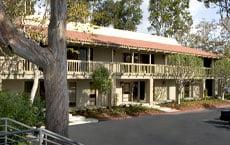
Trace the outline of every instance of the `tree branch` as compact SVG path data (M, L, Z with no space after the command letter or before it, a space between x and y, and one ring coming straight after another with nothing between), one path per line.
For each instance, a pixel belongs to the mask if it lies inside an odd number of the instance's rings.
M5 13L4 5L3 4L1 0L0 3L0 45L3 46L10 48L12 52L28 60L41 67L47 66L50 62L50 57L52 57L52 55L48 48L44 48L40 46L39 45L39 44L34 41L27 38L26 38L24 33L18 30L17 29L15 25L8 19Z

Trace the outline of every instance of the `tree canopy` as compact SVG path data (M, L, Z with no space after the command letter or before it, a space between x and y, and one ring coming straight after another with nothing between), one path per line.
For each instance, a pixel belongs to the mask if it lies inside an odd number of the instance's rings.
M219 23L215 22L201 21L200 23L196 25L194 31L188 34L183 38L182 43L187 46L194 48L199 48L205 50L219 52L224 52L228 49L230 40L230 35Z
M142 0L122 0L118 1L112 0L108 0L104 1L100 1L96 3L94 8L93 11L91 23L101 26L106 26L113 25L114 28L127 30L134 31L137 29L137 25L140 24L142 17L142 11L140 7Z
M192 25L192 18L189 11L188 12L189 4L189 0L164 0L158 1L154 0L150 0L149 10L150 14L149 19L151 26L149 27L149 31L152 31L154 35L155 34L161 36L171 37L172 36L178 39L190 30L190 26Z
M178 54L172 54L167 57L169 65L173 65L173 66L170 71L173 71L170 73L174 74L172 76L175 80L177 88L177 93L176 97L177 99L177 103L180 104L180 100L182 97L182 90L186 83L190 83L193 82L195 77L202 75L203 72L199 70L203 66L203 62L202 59L195 56L190 55Z
M213 5L213 4L219 8L219 13L221 18L221 22L225 29L229 32L230 32L230 0L199 0L197 1L203 2L206 7L208 8L212 7L210 6Z
M218 60L217 60L214 65L214 73L217 79L218 78L220 81L220 83L222 95L221 96L223 100L224 98L224 88L226 87L230 87L230 62L229 58L223 58Z

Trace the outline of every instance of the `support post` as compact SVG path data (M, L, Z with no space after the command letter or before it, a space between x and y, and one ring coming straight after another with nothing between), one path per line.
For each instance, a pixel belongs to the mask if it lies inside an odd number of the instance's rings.
M148 102L151 106L153 103L153 81L154 81L151 77L149 80L148 89L149 93L148 91Z
M151 58L152 54L149 54L149 64L152 64L152 58L151 60L152 56Z
M134 52L132 52L131 61L132 65L134 62Z
M111 94L111 101L110 99L111 103L111 106L115 106L117 103L116 89L116 78L113 77L112 79L112 83Z
M2 79L0 77L0 91L2 91L2 87L3 87L2 83Z
M5 117L4 125L5 129L4 128L5 132L5 138L4 136L5 140L5 144L7 145L8 143L8 135L7 137L8 129L8 121Z
M91 72L90 58L91 56L90 51L90 47L88 47L87 51L87 55L88 67L88 71Z

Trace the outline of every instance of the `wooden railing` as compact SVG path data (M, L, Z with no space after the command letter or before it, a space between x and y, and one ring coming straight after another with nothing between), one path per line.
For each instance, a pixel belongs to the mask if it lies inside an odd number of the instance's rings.
M175 76L176 71L183 71L183 69L181 70L176 70L179 68L174 66L169 65L151 64L135 64L129 63L111 62L89 61L72 60L68 60L67 70L69 75L74 74L80 74L84 73L84 74L88 73L90 75L93 71L102 66L108 69L112 74L117 75L141 75L161 77L166 77ZM14 60L11 58L4 58L0 57L0 74L12 73L17 74L23 73L26 74L33 74L34 69L34 65L30 62L26 60L22 59L18 59ZM196 72L196 76L201 77L212 77L213 75L213 69L209 68L198 68L197 70L193 70Z
M68 72L69 74L74 73L91 73L95 70L101 66L105 67L106 68L112 73L118 75L146 75L153 76L166 77L175 76L175 75L178 70L179 72L178 67L170 65L150 64L136 64L128 63L112 62L108 62L90 61L89 61L68 60ZM209 68L196 68L195 73L197 77L213 77L213 69ZM183 72L183 69L179 70Z

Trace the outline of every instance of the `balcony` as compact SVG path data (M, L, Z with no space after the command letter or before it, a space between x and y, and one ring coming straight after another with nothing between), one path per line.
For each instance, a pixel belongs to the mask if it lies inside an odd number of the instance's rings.
M79 78L77 77L85 78L89 77L91 75L93 71L102 66L103 66L109 70L113 76L128 77L132 76L134 77L136 76L147 77L163 78L167 79L174 78L177 70L178 68L174 66L169 65L151 64L134 64L130 63L110 62L88 61L72 60L68 60L68 64L67 68L68 72L68 77L69 79L74 78ZM35 65L34 65L28 61L23 59L20 59L14 60L10 58L9 59L1 58L0 61L0 71L1 69L0 74L3 76L8 76L11 78L17 76L16 78L31 78L34 74ZM196 76L194 77L201 78L205 77L208 78L213 77L213 69L209 68L199 68L196 70Z

